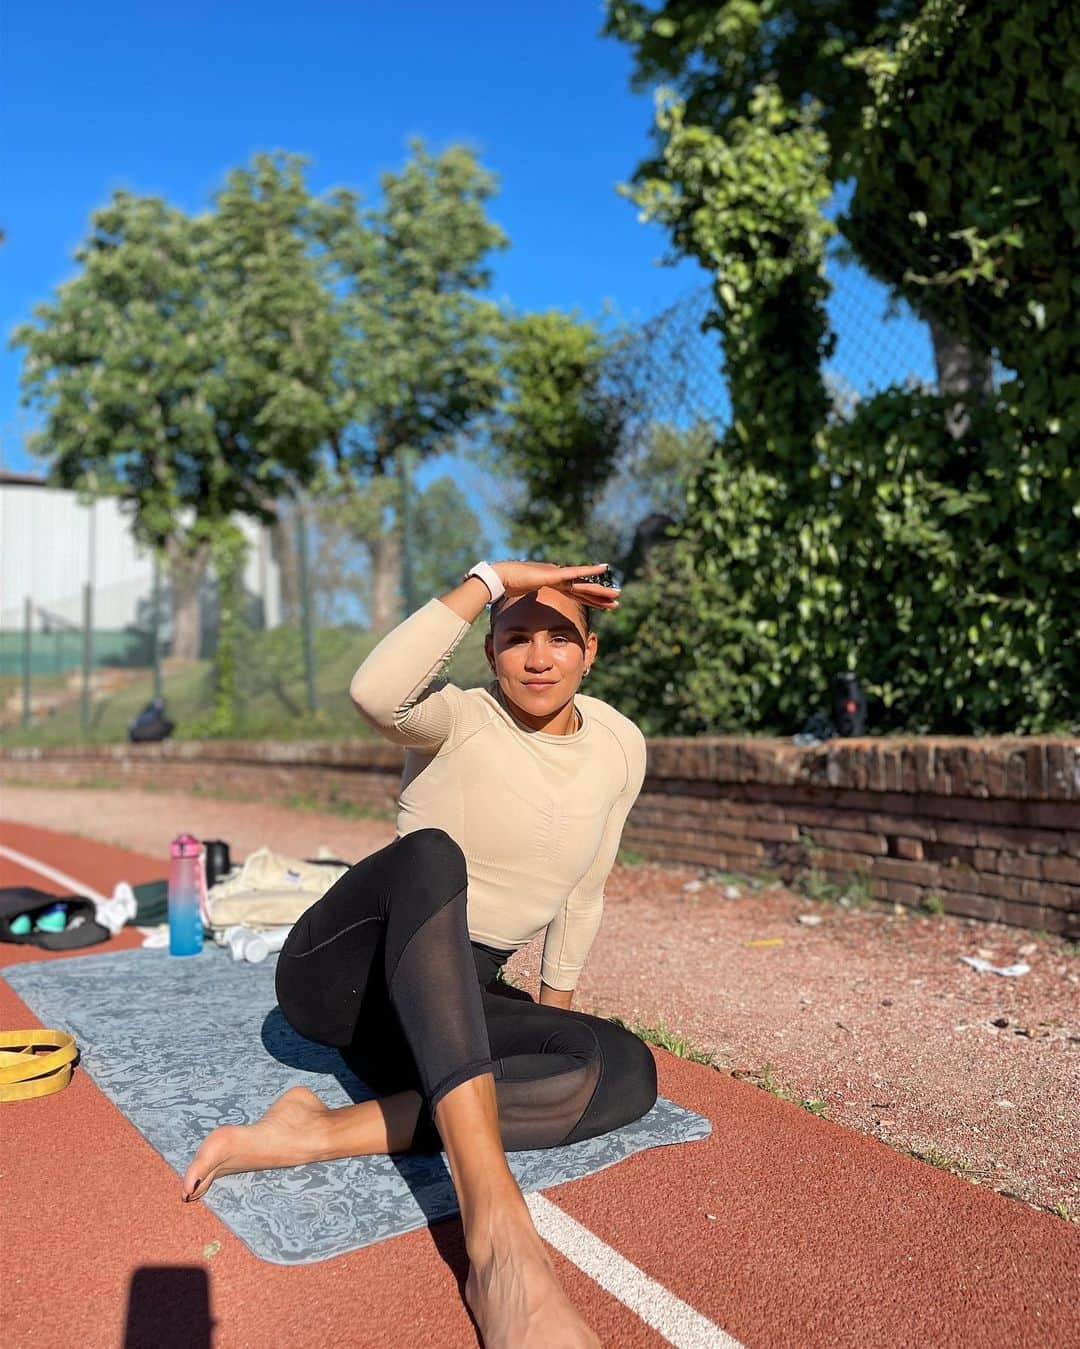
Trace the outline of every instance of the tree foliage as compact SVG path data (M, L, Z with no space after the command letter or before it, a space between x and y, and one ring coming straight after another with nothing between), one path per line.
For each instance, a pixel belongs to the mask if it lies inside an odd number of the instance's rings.
M723 132L732 119L746 117L761 85L774 85L784 106L797 107L809 100L819 105L832 179L845 177L847 151L861 128L861 110L870 97L864 71L844 59L850 52L885 43L904 21L918 13L920 0L724 0L666 0L654 5L635 0L608 0L605 32L633 48L635 87L641 89L663 84L678 92L687 124ZM655 175L656 160L646 160L639 171L642 178ZM657 142L662 154L664 129L657 127Z
M329 424L327 390L334 329L328 296L316 264L299 237L308 202L301 160L288 156L258 156L249 169L231 173L209 211L193 218L157 199L118 191L109 205L93 214L89 236L75 253L79 271L12 336L25 349L23 396L43 414L44 428L31 447L49 466L52 480L65 487L116 495L130 506L135 537L168 557L175 589L197 581L213 542L234 512L270 520L273 500L310 477Z
M330 194L318 234L334 276L335 315L340 329L334 360L335 399L342 431L330 438L341 479L370 497L364 532L375 567L372 620L375 628L389 627L401 614L401 460L406 452L415 462L448 448L472 421L495 404L500 385L497 306L479 295L490 283L489 255L507 244L506 235L486 214L497 183L467 148L454 145L437 157L414 139L411 158L400 172L383 175L381 200L376 207L365 207L347 190Z
M1080 321L1075 262L1080 252L1080 12L1064 0L1027 0L1019 5L990 0L928 0L892 48L873 48L849 55L848 64L867 73L874 99L867 105L857 153L858 180L843 228L869 269L892 284L922 315L935 316L959 337L991 347L1018 377L1005 392L1032 429L1040 427L1064 449L1080 438ZM899 275L892 258L911 260Z
M591 322L557 311L521 315L505 322L501 347L505 382L495 416L490 420L484 460L497 475L514 486L504 514L510 547L517 554L551 559L584 556L589 548L595 507L614 470L632 400L631 392L620 384L617 365L610 361L614 345Z
M1069 34L1059 25L1063 82L1056 102L1036 78L1035 32L1054 34L1049 3L1007 10L1003 4L866 7L865 18L882 24L878 39L858 56L841 24L823 46L807 40L830 6L676 3L659 10L613 3L611 26L637 45L640 75L673 74L688 100L660 97L657 155L640 167L632 193L647 216L668 225L678 253L695 256L712 272L731 391L732 422L688 487L687 506L673 539L607 622L597 684L653 733L751 730L789 733L825 704L834 674L854 667L871 695L874 729L971 732L1076 729L1080 574L1070 386L1062 373L1075 305L1059 271L1075 248L1076 158L1054 140L1067 126ZM1018 377L994 402L971 395L959 420L954 399L895 388L844 411L829 404L819 368L832 343L824 313L824 203L831 176L844 170L860 175L849 227L862 256L883 258L880 241L901 220L903 241L876 270L945 330L1013 352ZM842 68L860 76L862 118L848 121L835 100ZM1065 227L1052 209L1041 229L1017 214L1036 175L1040 200L1064 209ZM1001 325L978 330L965 316L989 299L1000 306ZM801 31L808 57L802 72L786 40ZM1015 74L996 95L994 75L1004 62ZM1041 158L1038 169L1025 169L1026 146ZM916 18L901 41L898 17ZM949 46L955 17L966 35ZM1039 287L1055 289L1054 310ZM1038 327L1052 311L1054 332ZM1036 106L1019 111L1028 90Z

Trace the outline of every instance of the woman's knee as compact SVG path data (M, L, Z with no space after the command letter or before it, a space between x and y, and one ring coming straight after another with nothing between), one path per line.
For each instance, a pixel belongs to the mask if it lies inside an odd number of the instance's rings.
M603 1064L601 1077L589 1106L564 1142L571 1143L594 1137L631 1123L648 1113L657 1100L657 1083L655 1062L646 1044L631 1032L610 1022L601 1021L596 1033Z
M467 887L467 869L465 857L459 845L446 831L438 828L423 828L398 837L396 841L397 860L407 869L406 881L408 894L443 900L458 893Z
M604 1079L611 1084L615 1107L621 1116L620 1123L629 1123L647 1113L655 1104L658 1092L655 1060L647 1044L631 1031L609 1022L608 1029L601 1033L601 1047L604 1058Z

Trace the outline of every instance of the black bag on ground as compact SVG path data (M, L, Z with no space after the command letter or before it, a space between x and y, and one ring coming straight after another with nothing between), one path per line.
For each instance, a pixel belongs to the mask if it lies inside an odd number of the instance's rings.
M96 909L93 901L88 898L51 894L29 886L0 887L0 941L18 944L32 944L45 950L68 950L98 944L109 939L111 935L109 929L95 920ZM65 929L59 932L35 931L33 927L34 920L58 902L64 902L67 907L67 920ZM29 915L32 930L24 934L17 934L11 931L11 922L21 914Z
M129 740L134 743L162 741L167 738L175 728L175 723L166 716L164 698L154 697L137 715L128 726Z

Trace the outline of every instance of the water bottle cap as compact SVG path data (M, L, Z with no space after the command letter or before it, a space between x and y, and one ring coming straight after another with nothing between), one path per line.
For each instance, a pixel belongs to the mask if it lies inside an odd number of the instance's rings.
M188 832L175 837L170 846L170 857L177 858L199 857L202 847L199 840Z

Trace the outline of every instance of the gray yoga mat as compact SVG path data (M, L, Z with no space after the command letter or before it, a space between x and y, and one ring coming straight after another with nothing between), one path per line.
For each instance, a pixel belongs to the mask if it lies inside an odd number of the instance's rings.
M234 963L226 950L208 944L198 958L176 959L161 950L145 949L15 965L3 976L44 1024L72 1032L81 1051L81 1066L181 1176L205 1135L218 1125L252 1123L281 1092L298 1083L311 1087L328 1106L344 1105L374 1095L345 1066L338 1053L298 1036L277 1007L274 989L275 957L261 964ZM277 1264L302 1264L325 1259L456 1214L458 1206L444 1155L363 1157L225 1177L216 1181L204 1201L257 1256ZM509 1153L508 1161L524 1192L540 1190L602 1170L636 1152L656 1146L704 1139L712 1131L708 1120L661 1097L646 1117L603 1136L559 1148Z

